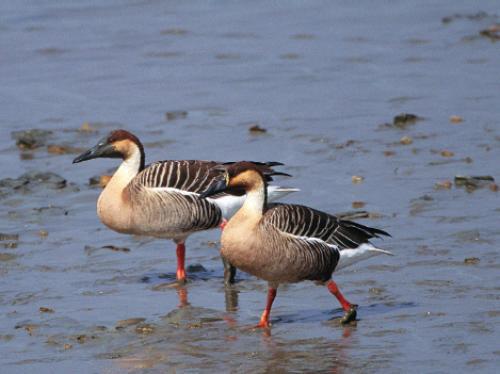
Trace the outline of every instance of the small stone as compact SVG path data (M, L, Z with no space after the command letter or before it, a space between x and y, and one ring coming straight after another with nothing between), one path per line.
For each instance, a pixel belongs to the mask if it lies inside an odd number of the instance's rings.
M54 313L55 311L53 309L46 307L40 307L39 310L41 313Z
M437 182L435 185L435 188L438 189L451 189L452 185L452 182L448 180L444 180L446 181Z
M479 34L488 38L493 41L495 41L500 40L500 24L496 24L491 26L486 29L480 31Z
M219 243L216 241L209 240L204 243L205 245L212 248L217 247Z
M17 255L10 253L0 253L0 262L9 261L10 261L18 257Z
M255 124L249 128L249 132L252 133L256 133L254 134L261 133L266 133L267 131L267 129L260 127L259 124Z
M382 288L373 287L369 289L369 292L375 295L379 295L383 293L384 291L384 289Z
M139 324L145 321L145 318L129 318L131 319L127 319L118 321L115 327L117 330L123 329L127 327Z
M478 188L482 188L487 186L494 182L494 178L488 175L482 176L465 176L458 175L454 178L455 186L460 187L465 187L468 192L471 192Z
M94 128L93 128L89 122L84 122L80 128L79 131L89 133L98 131Z
M38 234L41 238L45 238L49 235L48 231L42 229L40 230L39 230Z
M356 209L363 208L366 204L365 202L361 201L353 201L352 204L352 208Z
M62 155L60 154L65 154L69 153L68 147L57 145L48 145L47 148L48 153Z
M164 29L160 31L160 34L163 35L167 35L182 36L188 34L188 31L184 29L178 28L170 28L168 29Z
M465 258L464 261L465 264L478 264L480 261L480 259L476 257L472 257L468 258Z
M0 233L0 241L15 241L19 240L19 234L14 234Z
M68 350L73 348L73 345L68 343L65 343L63 347L64 350Z
M351 179L353 184L358 184L363 182L364 178L365 177L354 175Z
M496 183L492 183L489 185L489 189L493 192L497 192L499 191L499 187Z
M19 131L15 131L10 134L15 139L17 147L23 150L29 149L30 150L38 148L44 146L48 138L52 135L52 131L36 129L30 129L32 130Z
M449 121L452 123L457 124L463 122L463 118L460 116L456 115L452 115L451 117L450 115Z
M452 157L454 156L454 152L446 150L444 150L440 152L440 155L443 157Z
M404 145L409 145L413 143L413 139L409 136L404 136L400 139L400 143Z
M107 249L118 252L122 252L126 253L130 252L130 249L125 247L119 247L112 245L105 245L100 248Z
M396 153L393 151L384 151L384 156L389 157L394 156Z
M151 325L146 323L145 323L138 325L135 329L136 333L143 334L150 334L154 332L155 330L154 326Z
M167 121L170 121L179 119L183 119L187 117L189 112L181 110L176 110L178 111L170 111L166 112L165 116Z
M393 123L395 124L404 123L413 122L417 121L418 117L419 116L409 113L402 113L398 115L396 115L393 119Z
M87 335L83 334L82 335L78 335L76 338L77 342L81 344L83 344L87 341L88 337Z
M189 265L186 269L188 273L205 272L207 271L202 265L197 263L198 264L193 264Z

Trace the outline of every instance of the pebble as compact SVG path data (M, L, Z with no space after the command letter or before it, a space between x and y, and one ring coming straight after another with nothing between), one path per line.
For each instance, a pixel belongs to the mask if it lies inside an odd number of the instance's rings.
M11 133L12 138L16 141L16 145L23 150L30 150L35 149L41 147L45 145L48 138L52 135L52 131L37 129L30 129L32 130L15 131Z
M145 323L138 325L135 329L136 333L143 334L150 334L154 332L155 331L155 327L149 324Z
M256 134L259 133L266 133L267 131L268 130L264 128L259 126L259 124L252 125L254 126L249 127L249 132L252 133Z
M448 180L444 181L438 182L435 184L435 188L438 189L451 189L452 185L452 182Z
M39 310L41 313L53 313L55 312L52 308L46 307L40 307Z
M365 202L361 201L353 201L352 204L352 208L356 209L363 208L366 204Z
M409 145L413 143L413 139L409 136L404 136L400 139L400 143L404 145Z
M176 111L169 111L165 113L166 120L169 121L186 118L188 115L188 111L178 110Z
M468 258L465 258L464 261L465 264L478 264L480 261L480 259L476 257L472 257Z
M460 116L456 115L452 115L451 117L450 115L449 121L452 123L457 124L463 122L463 118Z
M365 177L354 175L351 179L353 184L358 184L362 182L363 182L364 178Z
M443 157L452 157L454 156L454 152L446 150L444 150L440 152L440 155Z
M139 318L131 318L123 320L118 321L115 327L115 329L119 330L131 326L139 324L145 321L145 318L137 317Z

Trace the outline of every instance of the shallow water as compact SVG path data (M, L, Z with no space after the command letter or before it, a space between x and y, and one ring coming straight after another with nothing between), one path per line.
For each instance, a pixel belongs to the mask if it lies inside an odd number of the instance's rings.
M500 128L498 43L479 35L479 31L499 21L500 11L494 1L392 2L325 2L252 2L252 8L242 2L205 2L117 1L97 2L15 1L0 4L0 76L0 158L3 178L16 178L28 171L52 171L67 179L66 187L32 183L12 191L3 186L0 192L0 233L20 235L0 241L0 362L3 372L130 372L175 370L179 372L216 371L287 372L291 371L360 372L494 372L500 363L499 328L499 195L488 186L472 191L452 185L450 189L435 189L435 184L462 175L499 175ZM362 201L373 217L359 222L388 230L394 238L376 243L397 255L375 258L338 273L335 278L348 299L360 305L357 324L341 328L335 319L343 313L326 289L307 283L281 287L273 309L271 334L246 329L256 322L265 302L266 284L240 272L236 286L226 290L216 244L219 231L194 234L187 242L187 263L202 264L206 270L192 274L190 284L180 289L167 285L175 277L175 253L171 242L120 235L105 228L94 214L99 188L88 187L89 177L108 173L117 163L111 159L71 165L75 153L92 145L110 130L119 126L133 131L145 142L148 161L161 159L280 160L295 178L279 182L303 190L287 199L332 212L352 211L351 202ZM53 131L45 145L33 151L19 151L10 132L34 128ZM415 113L423 119L404 128L384 125L400 112ZM56 155L46 151L49 144L77 147L71 154ZM167 121L166 111L187 111L187 117ZM247 129L257 123L268 132L252 135ZM98 248L110 245L129 248L129 252ZM87 121L96 132L77 131ZM464 119L455 125L448 119L455 114ZM364 176L362 183L352 184L352 175ZM402 136L410 136L413 144L400 144ZM144 318L122 327L129 318ZM455 153L444 158L442 151Z

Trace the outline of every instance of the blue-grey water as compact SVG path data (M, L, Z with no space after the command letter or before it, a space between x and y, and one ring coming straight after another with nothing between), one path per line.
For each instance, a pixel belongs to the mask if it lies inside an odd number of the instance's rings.
M0 234L0 239L0 363L2 373L181 372L371 372L400 373L497 372L500 361L499 194L492 183L469 189L453 185L455 175L490 175L500 179L500 66L498 62L500 43L479 33L500 21L498 1L251 1L1 1L0 6L0 179L17 178L27 172L55 172L67 180L65 189L33 181L15 188L0 180ZM393 257L377 257L333 275L348 299L360 305L357 324L343 327L334 319L343 313L326 289L307 282L280 288L273 310L271 335L246 328L256 323L265 303L266 283L239 272L237 285L225 291L217 248L218 230L193 235L187 242L187 264L202 264L206 271L191 274L191 282L184 288L168 287L176 272L173 242L121 235L104 227L94 213L100 188L88 186L88 178L112 172L118 160L97 160L73 166L72 159L112 129L121 127L132 131L144 141L149 162L161 159L276 160L286 163L282 169L295 177L278 181L302 190L286 199L334 213L360 208L372 214L359 222L389 231L394 237L375 243L397 254ZM43 144L35 150L19 150L10 133L31 128L53 131ZM422 117L415 124L399 127L391 125L394 116L405 111ZM48 151L50 145L73 147L63 155ZM167 120L166 112L186 111L187 117ZM120 328L123 320L138 317L145 321ZM104 245L127 247L129 252L98 249ZM268 132L254 135L248 129L256 123ZM454 124L449 117L458 115L463 121ZM352 183L352 176L364 177L361 183ZM445 188L436 188L436 184L451 181ZM86 123L92 131L79 130Z

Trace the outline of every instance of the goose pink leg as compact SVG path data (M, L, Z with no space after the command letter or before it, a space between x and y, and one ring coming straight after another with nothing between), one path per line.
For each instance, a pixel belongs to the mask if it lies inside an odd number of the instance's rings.
M176 277L179 282L184 283L186 282L185 263L185 247L184 243L178 243L177 246L176 250L177 258L177 266Z
M271 308L277 293L277 289L275 288L269 287L268 291L267 300L267 304L265 309L262 314L259 323L254 327L259 328L269 328L270 326L269 319Z

